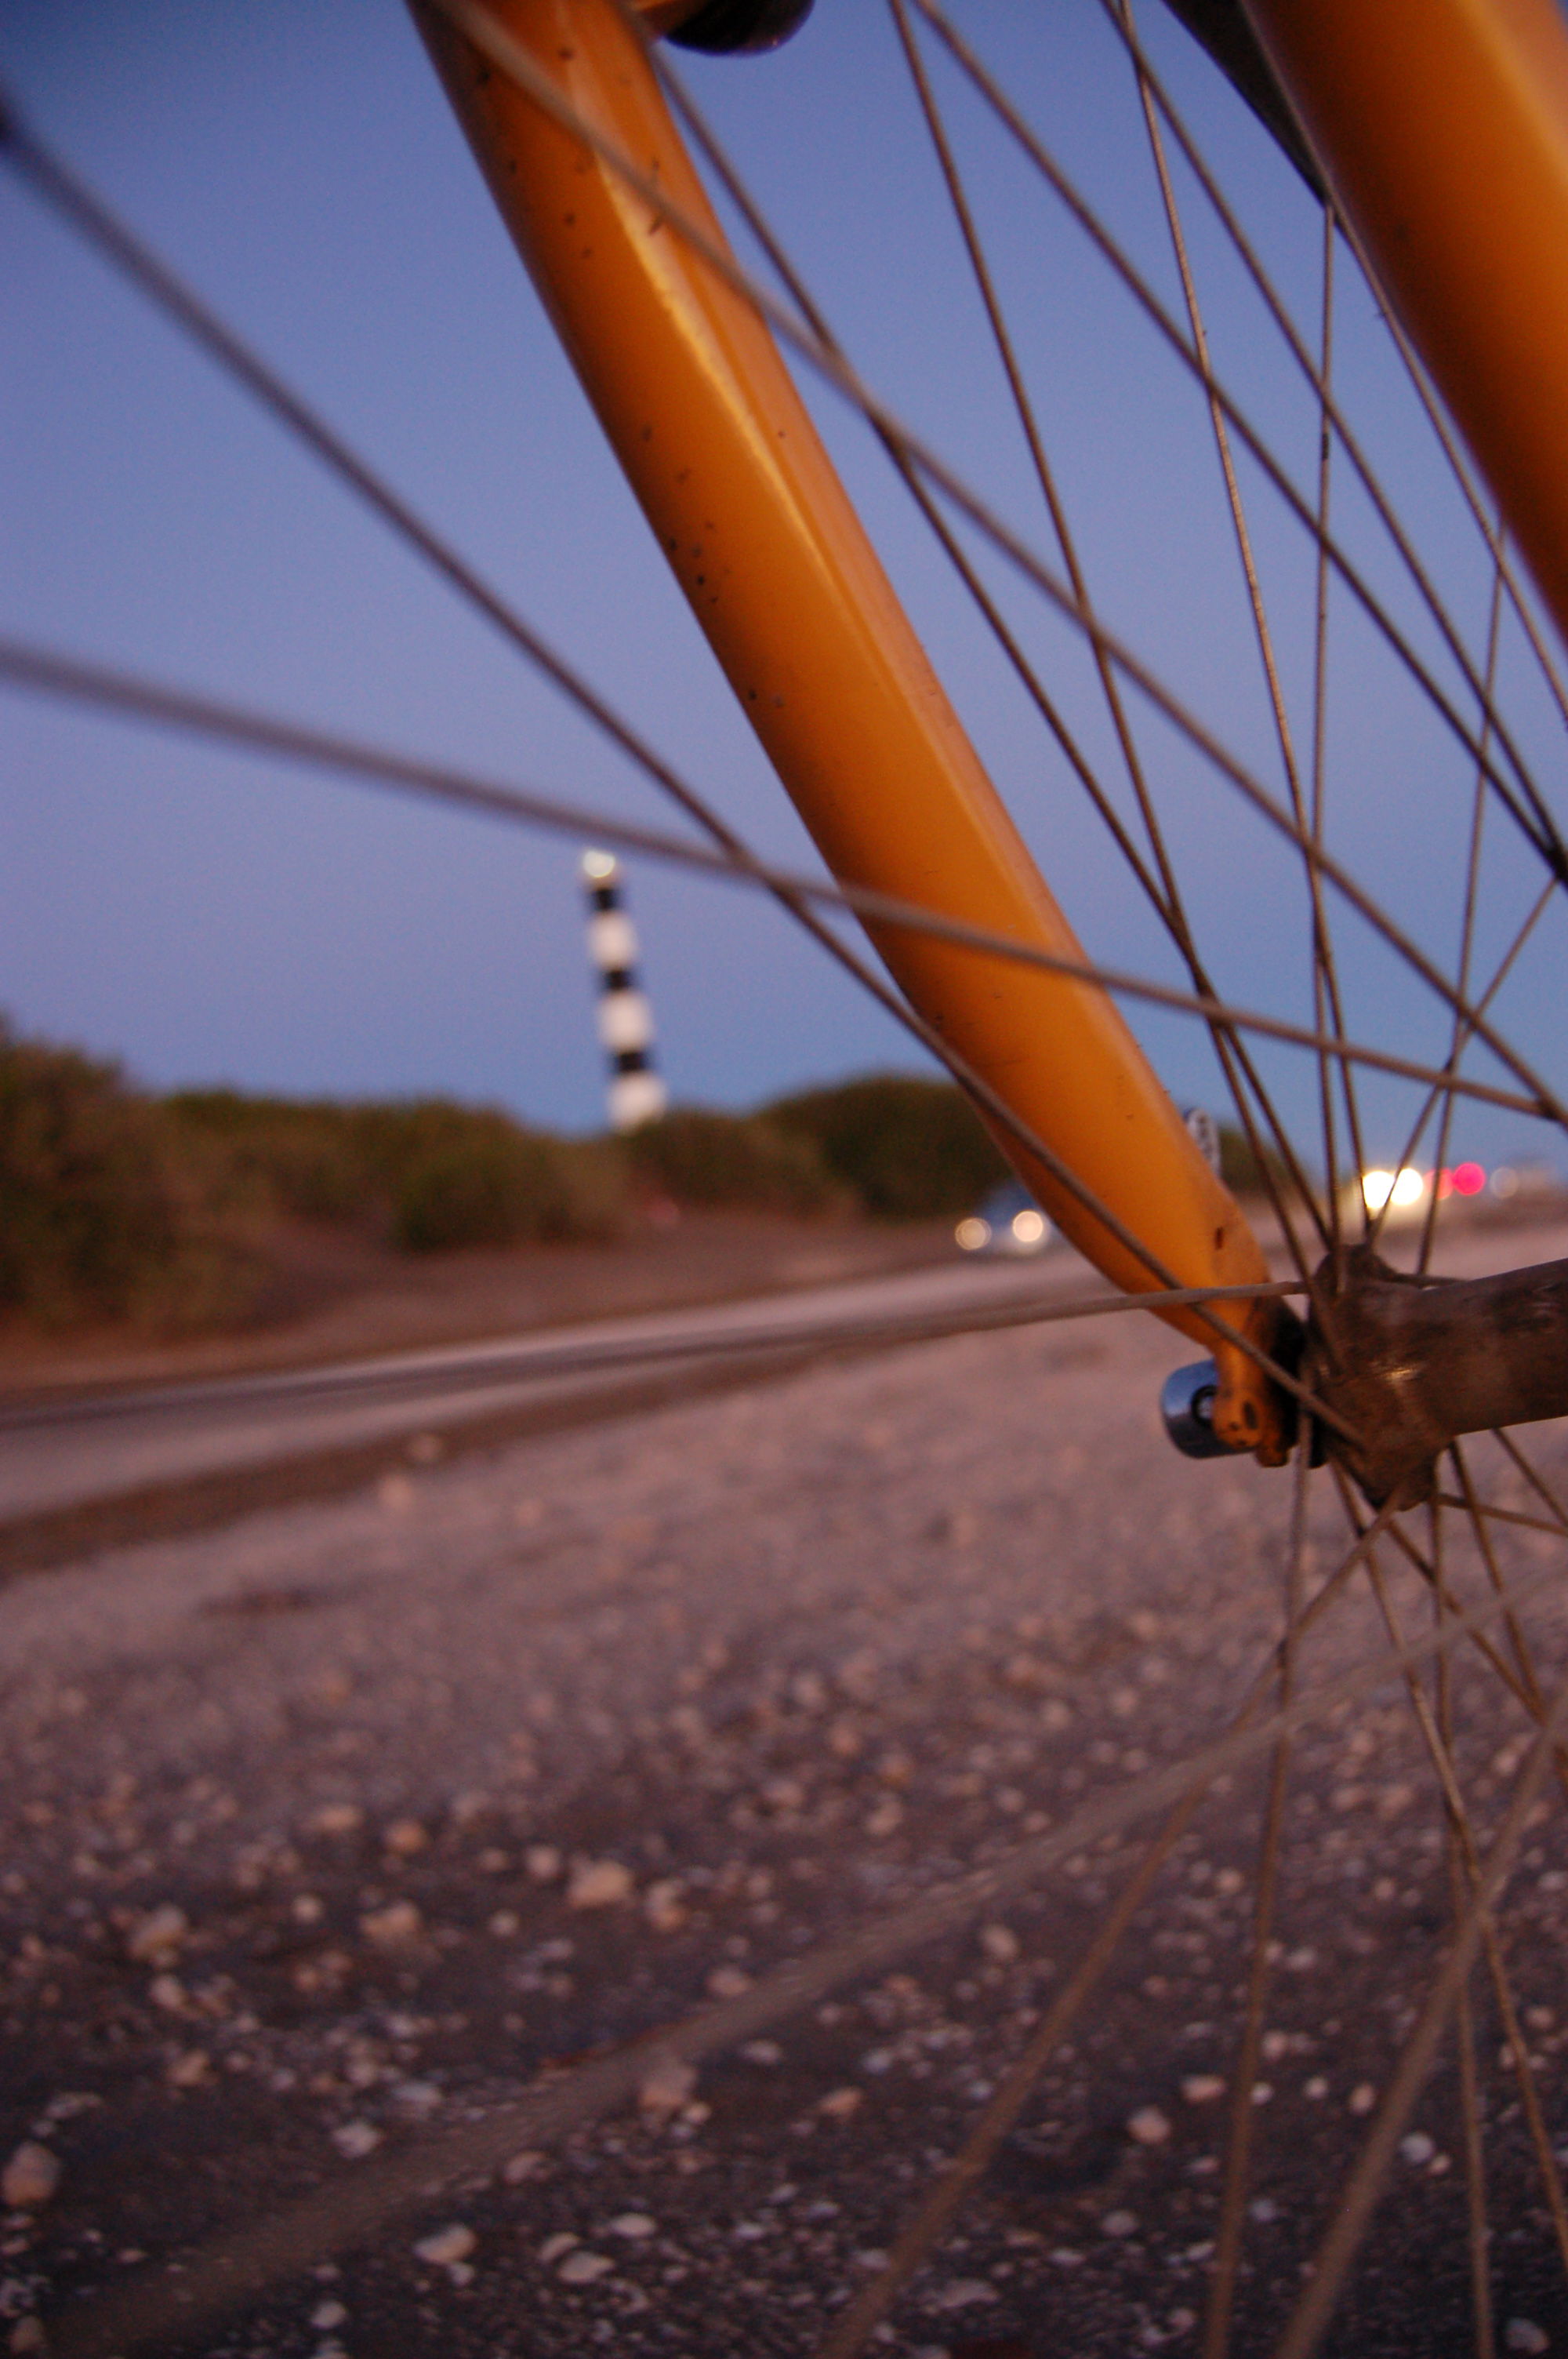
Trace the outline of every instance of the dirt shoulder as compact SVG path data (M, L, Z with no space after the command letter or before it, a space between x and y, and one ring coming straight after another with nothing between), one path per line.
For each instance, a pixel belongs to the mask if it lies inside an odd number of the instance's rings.
M611 1244L576 1244L413 1256L337 1232L296 1228L279 1250L277 1277L255 1317L242 1329L183 1338L155 1337L121 1327L49 1335L15 1321L0 1323L0 1397L48 1387L194 1377L315 1364L364 1354L466 1342L589 1320L715 1302L877 1275L942 1261L953 1253L950 1224L801 1222L762 1213L689 1212L670 1226L644 1226Z

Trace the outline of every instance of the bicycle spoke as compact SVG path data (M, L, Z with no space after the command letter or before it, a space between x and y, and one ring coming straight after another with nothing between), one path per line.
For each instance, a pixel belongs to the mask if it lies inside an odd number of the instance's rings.
M1092 622L1094 611L1079 554L1004 317L957 161L908 16L907 0L889 0L892 15L989 323L1081 619ZM1091 790L1096 805L1150 895L1198 991L1209 992L1209 978L1201 962L1114 669L1098 636L1090 636L1091 658L1160 879L1157 892L1097 783ZM1323 1234L1314 1192L1257 1070L1233 1029L1214 1026L1210 1035L1261 1183L1281 1228L1292 1261L1304 1278L1309 1270L1287 1202L1256 1128L1251 1103L1255 1101L1301 1200ZM973 580L914 473L899 460L902 473L968 582Z
M1313 509L1228 390L1206 370L1152 288L935 0L912 0L966 75L1200 386L1220 404L1227 419L1297 521L1315 538ZM1331 538L1327 543L1330 561L1363 610L1454 734L1472 756L1482 757L1487 781L1558 881L1568 883L1568 855L1552 814L1542 801L1507 737L1501 740L1517 771L1529 812L1473 737L1462 716L1340 545ZM1473 691L1477 686L1474 666L1456 640L1450 649ZM438 0L443 8L467 7L469 0Z
M1258 2080L1284 1830L1284 1812L1292 1755L1291 1739L1283 1734L1271 1757L1255 1879L1252 1942L1241 2035L1233 2066L1225 2167L1214 2261L1202 2344L1204 2359L1222 2359L1228 2347L1250 2167L1255 2115L1254 2091ZM1278 1693L1281 1708L1288 1708L1293 1690L1311 1448L1303 1445L1295 1452L1293 1493L1283 1593L1283 1632L1279 1651Z
M1472 1982L1467 1978L1461 1988L1455 2017L1466 2206L1466 2220L1476 2359L1495 2359L1496 2344L1490 2288L1490 2234L1481 2113L1482 2094L1477 2067ZM1438 1654L1433 1669L1438 1734L1446 1757L1454 1758L1453 1665L1446 1654ZM1450 1816L1445 1824L1451 1918L1456 1932L1461 1923L1468 1887L1455 1825ZM1441 1516L1432 1515L1429 1543L1434 1571L1433 1607L1435 1628L1441 1633L1450 1609L1442 1553Z
M1484 779L1477 774L1474 789L1456 977L1461 996L1468 994L1475 933L1480 864L1487 800ZM1416 1260L1418 1275L1427 1272L1435 1238L1442 1171L1446 1162L1454 1099L1448 1094L1444 1101L1435 1147L1433 1183ZM1482 733L1484 743L1491 726L1501 609L1501 567L1502 525L1499 517L1498 531L1498 559L1494 568L1489 607ZM1451 1068L1456 1065L1463 1048L1463 1028L1456 1020L1448 1060Z
M1306 2287L1275 2349L1275 2359L1310 2359L1328 2324L1385 2184L1397 2142L1429 2076L1442 2039L1482 1942L1484 1921L1499 1897L1517 1862L1528 1819L1546 1774L1553 1745L1568 1716L1568 1686L1563 1682L1520 1773L1498 1832L1484 1859L1445 1962L1435 1976L1353 2170L1314 2257Z
M881 2270L848 2308L818 2346L816 2359L857 2359L905 2287L953 2226L966 2201L975 2192L1063 2039L1094 1994L1152 1886L1209 1790L1206 1780L1183 1798L1140 1862L1081 1961L976 2122L958 2155L941 2173L917 2211L900 2232Z
M1433 1086L1417 1114L1394 1169L1399 1169L1410 1164L1435 1111L1465 1090L1459 1072L1460 1058L1472 1035L1466 1027L1462 1033L1457 1052L1453 1050L1442 1077ZM1554 897L1556 887L1549 881L1540 891L1476 1006L1483 1011L1493 1003ZM1366 1241L1375 1247L1392 1209L1392 1193L1369 1219Z
M1269 311L1287 350L1320 402L1392 546L1473 690L1479 694L1480 681L1458 629L1399 520L1394 506L1339 405L1331 397L1326 370L1319 370L1286 305L1139 38L1123 0L1099 0L1100 10L1126 46L1231 245ZM1488 550L1495 537L1454 442L1394 310L1381 296L1375 272L1347 222L1338 223L1406 365ZM1563 719L1568 723L1568 696L1509 571L1509 593ZM1510 746L1510 758L1522 787L1535 799L1539 795L1518 752Z
M1568 2272L1568 2211L1538 2094L1516 2004L1503 1958L1493 1908L1478 1902L1480 1936L1513 2070L1561 2258ZM1459 1787L1456 1770L1413 1668L1407 1662L1404 1639L1390 1601L1374 1549L1368 1551L1365 1566L1392 1649L1400 1662L1414 1718L1442 1790L1465 1900L1476 1900L1480 1891L1481 1850ZM1434 1594L1441 1603L1444 1596L1439 1553L1433 1547Z

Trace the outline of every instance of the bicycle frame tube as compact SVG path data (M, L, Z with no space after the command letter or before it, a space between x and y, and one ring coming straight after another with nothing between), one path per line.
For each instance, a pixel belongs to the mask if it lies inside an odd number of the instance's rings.
M764 321L609 165L482 59L427 0L412 0L416 16L496 200L660 544L768 755L835 875L1074 959L1083 955L935 677L818 438ZM907 998L1182 1285L1247 1285L1267 1277L1266 1260L1235 1202L1210 1169L1106 992L881 924L867 930ZM492 0L489 12L581 120L658 184L717 247L725 241L635 33L611 0ZM1222 1379L1214 1424L1231 1445L1282 1455L1279 1408L1257 1366L1191 1310L1171 1310L1169 1321L1215 1351ZM1144 1289L1153 1274L1050 1175L1005 1137L1001 1144L1064 1231L1114 1284ZM1274 1333L1275 1305L1260 1300L1244 1317L1261 1343Z
M1354 225L1500 503L1509 532L1524 553L1564 636L1568 637L1568 28L1556 0L1243 0L1246 11L1316 149L1346 218Z

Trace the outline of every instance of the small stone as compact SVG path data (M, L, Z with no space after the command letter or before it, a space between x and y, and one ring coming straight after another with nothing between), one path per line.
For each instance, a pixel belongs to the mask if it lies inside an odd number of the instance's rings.
M643 1898L643 1911L649 1924L655 1932L665 1933L677 1930L687 1922L687 1913L682 1898L684 1886L679 1878L658 1879L649 1886Z
M997 2290L984 2280L971 2278L952 2281L928 2297L925 2308L939 2312L948 2312L969 2307L996 2302L1000 2298Z
M168 2065L167 2076L170 2085L178 2089L190 2089L200 2086L209 2079L211 2070L211 2058L205 2050L192 2049L181 2053Z
M562 1872L562 1854L557 1847L549 1844L535 1844L527 1847L524 1854L524 1865L529 1875L535 1882L548 1883L557 1880Z
M395 1470L383 1476L377 1485L377 1495L382 1506L390 1513L400 1515L408 1513L414 1506L416 1495L413 1483L406 1473Z
M1203 2105L1214 2103L1224 2097L1227 2083L1221 2076L1214 2074L1193 2074L1184 2076L1181 2083L1181 2093L1185 2103L1195 2105Z
M894 1794L887 1794L878 1800L865 1820L865 1832L874 1839L883 1839L892 1834L902 1826L904 1815L903 1806Z
M477 2247L477 2238L472 2229L463 2223L452 2223L418 2240L413 2247L416 2257L431 2266L449 2267L465 2262Z
M744 2060L760 2066L773 2067L783 2062L784 2051L780 2044L769 2038L760 2038L743 2044L739 2052Z
M568 2254L561 2263L557 2273L560 2279L568 2284L577 2285L590 2284L614 2272L615 2264L612 2259L586 2249L578 2249Z
M419 1938L424 1925L422 1912L413 1901L402 1899L362 1915L360 1921L362 1934L376 1948L392 1949L407 1945Z
M178 1977L166 1971L155 1975L149 1986L148 1995L153 2005L165 2012L178 2014L184 2012L187 2005L187 1993Z
M520 1931L521 1920L515 1911L503 1908L492 1913L487 1921L487 1929L491 1935L498 1939L511 1939Z
M1104 2215L1100 2223L1102 2234L1114 2240L1124 2240L1135 2234L1139 2223L1135 2214L1126 2209L1115 2209Z
M637 2090L639 2108L645 2114L655 2116L674 2114L689 2101L697 2082L696 2068L673 2054L665 2053L654 2058Z
M321 1923L325 1914L325 1904L318 1895L311 1893L302 1893L295 1897L291 1904L291 1913L297 1922L308 1925Z
M1303 2094L1310 2101L1320 2102L1327 2096L1329 2084L1325 2076L1315 2075L1303 2083Z
M539 2247L539 2259L546 2265L552 2264L579 2245L581 2240L570 2232L561 2231L551 2234Z
M738 1997L752 1987L752 1977L738 1966L727 1963L713 1969L707 1977L707 1988L710 1995L720 2000Z
M443 2093L438 2084L429 2081L409 2078L395 2082L390 2092L392 2099L405 2111L418 2119L425 2119L438 2109L443 2100Z
M1147 2105L1130 2116L1128 2125L1129 2133L1135 2142L1147 2147L1154 2147L1168 2141L1172 2134L1172 2125L1165 2114L1158 2106Z
M349 2315L346 2306L339 2300L330 2299L319 2302L311 2312L309 2322L313 2328L323 2332L331 2330L345 2323Z
M583 1859L574 1864L566 1896L568 1907L579 1909L591 1909L622 1904L634 1896L634 1882L631 1873L620 1861L606 1859L595 1861Z
M24 2141L14 2150L0 2178L0 2199L8 2209L25 2210L47 2204L57 2192L63 2172L59 2158L50 2148L34 2140Z
M428 1833L421 1822L410 1816L393 1821L384 1831L383 1843L386 1851L398 1857L411 1857L426 1850L429 1843Z
M847 2085L835 2090L819 2100L816 2110L834 2121L848 2121L858 2112L864 2100L864 2092L857 2087Z
M1546 2354L1550 2348L1550 2338L1536 2322L1523 2318L1516 2318L1508 2321L1504 2331L1504 2346L1509 2351L1533 2354Z
M629 2212L619 2215L609 2223L611 2232L629 2241L637 2242L643 2241L656 2234L656 2223L651 2215L641 2212Z
M184 1910L173 1904L164 1903L145 1913L131 1929L126 1940L126 1953L134 1962L161 1964L173 1958L189 1937L189 1924Z
M979 1938L981 1947L989 1961L1000 1965L1015 1963L1021 1953L1021 1945L1015 1933L1006 1924L993 1923L983 1927Z
M1406 2162L1419 2166L1430 2163L1436 2152L1435 2141L1427 2134L1420 2131L1408 2134L1400 2140L1400 2153Z
M47 2354L48 2346L43 2324L37 2317L24 2317L12 2328L8 2340L8 2351L18 2359L40 2359Z
M511 2157L503 2166L501 2175L503 2183L510 2186L523 2184L539 2175L545 2165L546 2158L542 2150L524 2149Z
M362 2119L356 2119L334 2127L330 2133L332 2142L345 2159L357 2160L364 2158L382 2144L384 2134L378 2127Z
M1377 2091L1373 2084L1363 2082L1357 2084L1347 2099L1347 2109L1353 2115L1363 2116L1373 2111L1377 2102Z
M341 1836L354 1832L362 1825L364 1814L360 1807L347 1800L327 1804L319 1809L308 1823L309 1832L322 1836Z

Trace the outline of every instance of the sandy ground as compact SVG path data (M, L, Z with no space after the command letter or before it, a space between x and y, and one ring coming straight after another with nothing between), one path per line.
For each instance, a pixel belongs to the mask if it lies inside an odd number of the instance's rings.
M881 2267L903 2222L1066 1982L1153 1829L1148 1781L1231 1722L1276 1636L1292 1477L1177 1459L1156 1431L1158 1382L1184 1348L1140 1319L948 1342L509 1447L187 1539L119 1549L0 1591L5 2079L0 2157L34 2146L0 2218L0 2298L13 2350L296 2354L806 2354ZM881 2329L878 2352L1076 2354L1195 2350L1210 2266L1267 1756L1254 1751L1213 1786L1094 1998L1057 2048L982 2189ZM1439 1962L1451 1891L1433 1772L1360 1573L1303 1647L1301 1682L1355 1681L1357 1700L1302 1727L1292 1752L1235 2348L1270 2349ZM1370 2251L1326 2347L1347 2355L1470 2348L1462 2122L1452 2040L1406 2126ZM1480 1980L1475 2007L1490 2175L1490 2284L1509 2350L1568 2350L1568 2308L1494 1995ZM1530 1824L1507 1907L1509 1973L1550 2136L1568 2139L1568 1851L1560 1798ZM689 2082L643 2049L624 2097L558 2139L525 2133L529 2106L661 2025L751 2005L747 2036L710 2043ZM1470 1647L1453 1680L1456 1760L1483 1847L1528 1747L1529 1719ZM1563 1666L1557 1543L1527 1525L1496 1525L1498 1571L1530 1587L1523 1615L1544 1683ZM294 2205L268 2287L212 2307L206 2259ZM1050 1856L916 1940L914 1905L1033 1844ZM1346 1527L1325 1475L1310 1506L1308 1588L1338 1563ZM871 1944L801 2005L787 1974L858 1930ZM1431 1630L1430 1591L1387 1550L1387 1597L1413 1635ZM1528 1514L1531 1495L1484 1446L1475 1453L1492 1496ZM1471 1550L1455 1539L1448 1571L1468 1602L1487 1593ZM1568 1481L1564 1435L1537 1437L1540 1464Z

